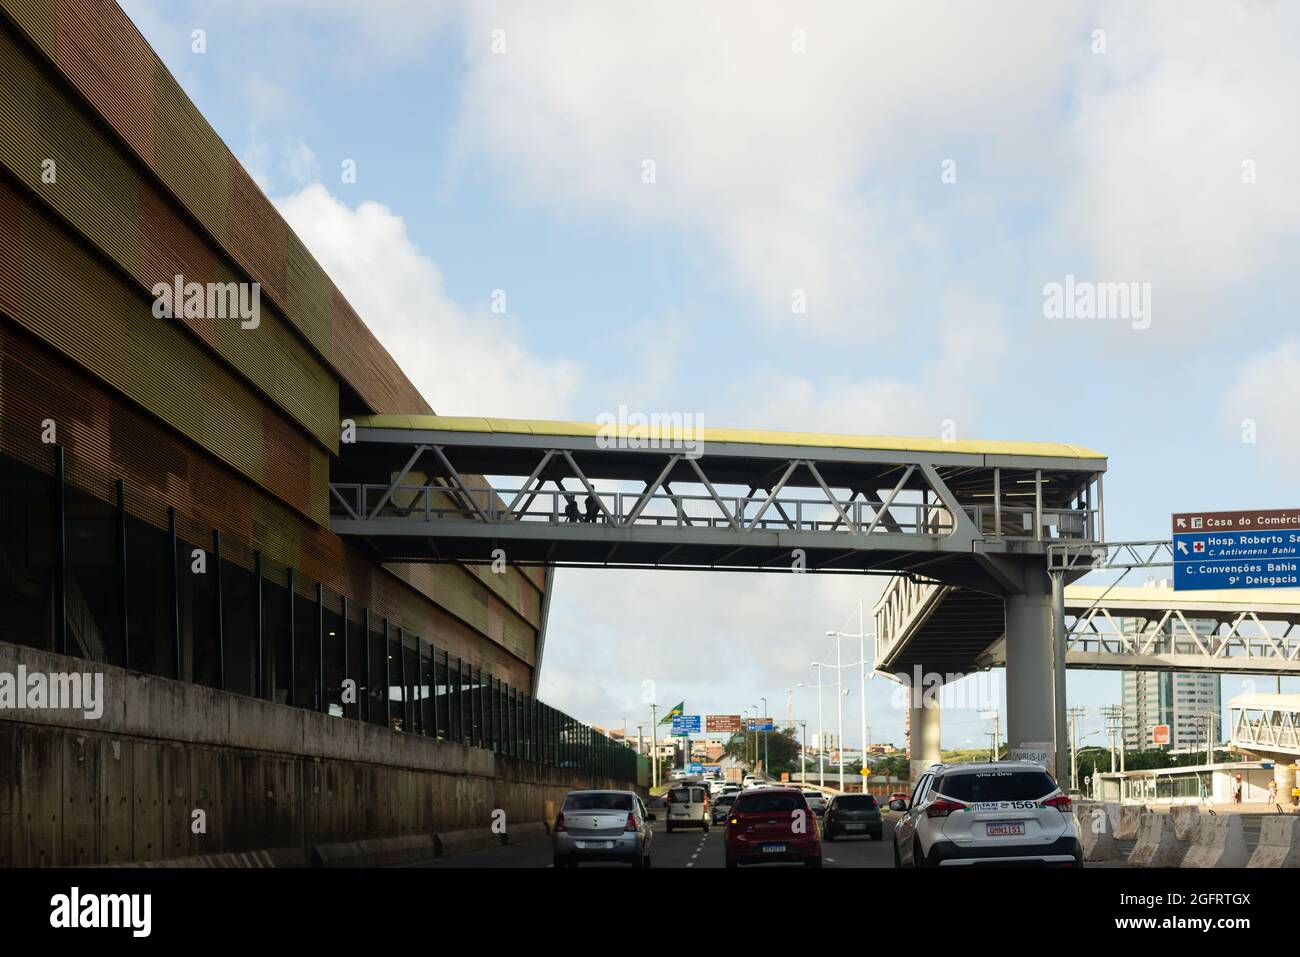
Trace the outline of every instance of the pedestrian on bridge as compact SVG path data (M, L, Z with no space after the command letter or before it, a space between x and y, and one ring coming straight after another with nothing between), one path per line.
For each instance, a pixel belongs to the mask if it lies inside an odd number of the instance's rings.
M588 523L597 523L599 516L599 501L594 494L587 497L585 503L585 518Z
M580 511L577 504L576 497L570 494L565 496L566 500L566 504L564 512L565 517L568 522L579 522L581 519Z

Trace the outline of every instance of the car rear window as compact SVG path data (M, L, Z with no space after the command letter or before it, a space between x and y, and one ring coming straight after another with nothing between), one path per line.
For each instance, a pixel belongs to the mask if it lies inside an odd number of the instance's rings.
M877 805L876 799L870 795L854 795L839 798L836 803L837 809L850 810L866 810L875 809Z
M562 808L563 811L595 811L599 810L622 811L629 811L633 810L632 799L631 795L612 793L588 792L567 795Z
M1034 800L1044 797L1056 789L1055 783L1045 771L1017 770L1013 771L984 771L944 775L931 789L956 800L968 803L999 801L1013 801Z
M803 809L805 805L802 797L790 794L757 792L744 794L738 797L733 807L733 813L788 813L797 809Z
M719 796L714 803L720 806L726 806L732 804L736 799L734 794L725 794Z

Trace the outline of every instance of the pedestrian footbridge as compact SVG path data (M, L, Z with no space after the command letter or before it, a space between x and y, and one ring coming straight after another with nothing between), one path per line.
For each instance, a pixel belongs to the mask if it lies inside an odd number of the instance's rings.
M1094 586L1075 584L1065 587L1066 637L1066 667L1112 670L1163 670L1251 674L1300 675L1300 591L1176 591L1161 587ZM922 648L928 661L938 658L953 665L951 670L962 672L1006 664L1003 597L900 575L891 581L875 609L878 640L877 669L889 672L909 670Z
M1300 695L1290 694L1251 693L1236 696L1229 703L1232 748L1252 753L1283 758L1300 756Z
M620 424L593 424L433 416L377 415L345 421L340 454L331 474L331 526L337 534L364 539L384 560L408 562L490 562L500 558L512 564L877 573L920 571L936 580L997 590L1006 584L995 559L1042 556L1051 542L1090 542L1101 536L1101 479L1107 463L1102 454L1066 444L899 438Z

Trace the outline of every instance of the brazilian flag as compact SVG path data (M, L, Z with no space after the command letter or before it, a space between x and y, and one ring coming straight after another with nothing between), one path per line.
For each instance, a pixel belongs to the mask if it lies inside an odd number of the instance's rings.
M662 725L670 725L674 716L681 716L684 712L684 700L666 713L660 723Z

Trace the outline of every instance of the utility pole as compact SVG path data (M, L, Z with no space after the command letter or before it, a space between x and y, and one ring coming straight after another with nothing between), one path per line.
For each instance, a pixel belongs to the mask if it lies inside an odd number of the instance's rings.
M1110 741L1111 763L1111 774L1116 772L1116 748L1117 737L1120 733L1123 711L1122 706L1110 705L1099 709L1106 722L1106 728ZM1122 736L1119 741L1122 745Z
M806 753L807 740L806 729L806 721L802 719L799 723L801 727L801 739L802 743L801 750L801 784L807 784Z
M652 714L651 729L652 727L652 746L651 753L652 775L652 787L658 787L657 737L657 705L653 703L650 706Z
M763 749L764 773L766 774L768 770L768 733L765 728L763 732ZM768 703L766 698L762 696L761 700L763 704L763 718L765 723L766 719L771 716L767 714L768 708Z
M1070 787L1077 790L1081 790L1078 783L1078 739L1077 724L1079 719L1086 716L1086 709L1082 707L1072 707L1068 711L1071 757L1070 764L1071 770Z
M994 732L987 732L986 734L991 737L990 756L990 761L995 762L998 760L1000 748L1000 711L996 708L980 712L979 717L987 720L990 716L995 723Z

